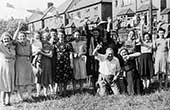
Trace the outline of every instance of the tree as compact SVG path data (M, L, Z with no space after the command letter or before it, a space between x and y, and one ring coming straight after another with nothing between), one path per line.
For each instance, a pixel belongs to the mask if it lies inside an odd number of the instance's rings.
M8 32L13 36L13 35L17 28L19 20L20 21L22 22L22 26L20 30L23 31L27 31L28 30L28 26L27 25L24 21L25 20L20 19L16 19L12 18L8 20L7 21L2 19L0 21L0 28L1 26L0 31L0 35L1 37L2 33L7 31Z

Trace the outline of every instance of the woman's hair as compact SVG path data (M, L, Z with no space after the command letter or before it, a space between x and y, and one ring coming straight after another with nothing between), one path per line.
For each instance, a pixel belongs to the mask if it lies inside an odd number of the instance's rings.
M165 34L166 30L161 27L158 29L158 33L159 31L163 31Z
M122 47L118 50L118 54L121 55L121 53L124 49L127 53L129 53L127 48L126 47Z
M81 31L80 30L76 28L73 32L74 35L76 32L81 33Z
M52 29L54 28L50 29L50 32L54 32L57 33L57 29Z
M7 32L5 32L1 35L0 39L2 43L4 37L6 36L10 36L9 37L12 41L12 36Z
M146 32L144 33L143 34L143 39L146 40L144 39L145 35L148 35L150 40L152 40L152 37L150 33Z

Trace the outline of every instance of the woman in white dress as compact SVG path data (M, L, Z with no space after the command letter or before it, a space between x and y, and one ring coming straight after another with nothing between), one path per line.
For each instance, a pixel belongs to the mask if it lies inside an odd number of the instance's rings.
M15 60L15 48L12 44L12 38L10 34L6 32L2 34L0 44L0 62L1 60L0 67L0 85L1 97L1 101L3 105L10 105L10 97L11 93L14 89L14 80L15 72L14 68Z

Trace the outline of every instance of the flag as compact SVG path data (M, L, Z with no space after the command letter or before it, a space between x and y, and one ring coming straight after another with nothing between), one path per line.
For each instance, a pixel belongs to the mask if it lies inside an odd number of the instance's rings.
M35 13L43 15L43 12L41 11L35 10L31 10L27 9L26 11L27 11L31 13Z
M81 20L81 18L77 16L73 16L73 19L76 20Z
M66 14L66 19L71 19L71 17L68 12L64 13Z
M8 3L6 3L6 7L11 8L15 8L12 4Z

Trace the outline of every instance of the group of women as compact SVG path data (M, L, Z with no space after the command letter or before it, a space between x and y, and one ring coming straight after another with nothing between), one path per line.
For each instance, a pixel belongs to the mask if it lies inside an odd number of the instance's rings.
M21 25L19 24L17 29L13 37L7 32L4 32L1 37L0 48L0 58L1 62L0 67L0 83L1 99L2 105L10 105L10 99L11 93L17 89L20 100L22 101L26 98L23 97L24 90L27 90L28 96L30 96L34 86L36 83L37 95L38 97L43 86L43 92L44 96L48 96L47 95L48 88L50 88L51 92L56 92L59 87L60 94L65 94L66 89L69 82L73 82L74 90L76 87L76 82L80 83L80 88L82 87L82 83L81 79L86 78L85 59L86 60L85 56L86 50L85 46L85 42L80 40L80 33L78 30L74 32L75 41L69 43L65 41L65 36L63 31L59 31L57 34L55 29L49 30L51 31L34 32L34 35L32 39L28 39L27 34L20 29Z
M100 44L102 47L98 52L105 55L105 50L111 48L114 52L114 56L118 58L120 63L121 71L125 72L125 75L119 76L126 79L127 84L123 83L119 85L120 90L128 93L129 95L141 92L141 80L144 89L149 87L150 81L154 73L160 76L163 74L167 74L168 62L169 40L164 37L165 30L161 28L159 29L158 34L159 37L156 40L152 41L150 33L141 34L141 36L136 37L137 35L135 31L131 31L129 32L127 41L123 42L118 42L117 37L116 37L108 31L106 37L102 37L100 29L94 28L91 33L88 28L88 24L85 22L84 34L85 38L80 36L82 36L80 30L75 30L73 34L74 40L70 41L66 41L66 37L63 30L58 32L54 29L47 31L40 32L36 31L31 39L28 40L26 33L20 30L21 26L19 25L13 37L7 32L4 32L1 37L0 48L0 83L1 99L2 105L10 105L10 99L11 93L15 90L17 90L19 95L20 100L24 100L23 95L23 90L27 88L28 96L31 96L32 88L34 84L36 84L37 96L39 96L43 86L43 92L44 96L48 96L48 88L50 88L51 93L57 92L58 88L61 95L62 94L66 94L67 85L72 82L74 92L76 89L77 82L82 92L84 79L90 77L95 91L96 89L96 84L98 77L100 73L99 68L99 63L94 57L93 52L96 46ZM155 58L155 67L153 60ZM153 59L153 54L153 52L155 56ZM122 90L122 86L124 86Z

